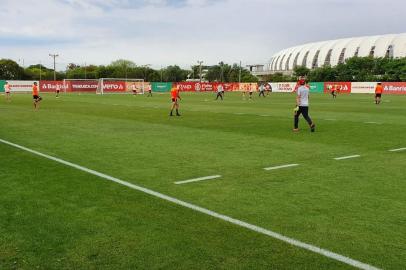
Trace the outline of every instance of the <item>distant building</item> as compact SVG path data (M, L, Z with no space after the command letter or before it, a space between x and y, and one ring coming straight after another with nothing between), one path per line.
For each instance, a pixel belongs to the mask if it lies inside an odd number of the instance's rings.
M306 44L285 49L273 55L270 61L259 70L253 68L251 73L257 76L272 74L278 72L286 74L291 74L296 66L305 66L310 69L321 67L325 65L335 66L340 63L344 63L346 60L355 56L362 57L384 57L397 58L406 57L406 33L396 34L340 39ZM253 65L254 68L261 65Z

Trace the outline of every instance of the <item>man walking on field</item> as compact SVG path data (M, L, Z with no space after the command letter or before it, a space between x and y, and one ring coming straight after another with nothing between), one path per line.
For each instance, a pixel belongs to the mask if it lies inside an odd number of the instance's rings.
M217 101L220 96L221 100L223 100L223 94L224 92L223 87L220 83L217 87L217 94L216 99Z
M375 90L375 104L377 104L377 105L381 103L381 98L383 91L383 87L381 82L378 82L376 87Z
M34 101L34 109L37 110L39 109L39 106L40 102L42 99L39 95L38 87L36 82L35 81L32 87L32 93Z
M5 95L6 99L6 101L10 102L11 100L11 87L7 81L4 86Z
M170 114L170 116L173 116L173 110L176 109L176 116L182 116L179 113L179 106L178 99L182 100L181 99L179 93L179 91L174 85L171 90L171 94L172 104Z
M259 87L259 97L262 95L265 99L265 88L264 84L261 84Z
M306 83L304 79L300 79L302 80L299 80L299 86L297 90L296 105L294 117L294 127L293 131L298 133L299 129L298 127L299 121L299 117L301 113L309 125L310 127L311 132L315 132L315 125L308 114L309 106L309 88L305 85Z
M61 86L58 84L56 86L56 98L59 98L59 95Z

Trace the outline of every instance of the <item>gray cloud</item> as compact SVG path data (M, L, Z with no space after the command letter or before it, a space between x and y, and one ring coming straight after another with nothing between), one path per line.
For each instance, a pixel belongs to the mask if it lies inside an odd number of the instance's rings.
M304 0L300 1L288 0L226 0L222 1L204 0L61 0L19 0L0 0L1 5L4 11L0 28L0 57L27 58L27 63L46 58L50 51L58 51L61 55L60 61L69 62L104 64L118 58L126 58L141 64L152 64L156 67L176 63L186 67L201 59L212 65L221 61L231 62L258 63L266 62L274 53L283 48L309 42L346 37L406 32L403 12L406 8L406 1L400 0L381 2L362 0Z

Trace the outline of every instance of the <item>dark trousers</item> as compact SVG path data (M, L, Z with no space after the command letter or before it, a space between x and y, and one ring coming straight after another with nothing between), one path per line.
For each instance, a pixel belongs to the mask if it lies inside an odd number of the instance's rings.
M264 91L260 91L259 94L259 98L262 94L263 97L265 97L265 92Z
M223 100L222 92L218 92L216 97L216 101L220 96L221 100Z
M298 127L299 121L299 117L301 113L309 125L312 125L312 121L308 113L309 108L306 106L299 106L299 110L295 113L294 120L294 128L297 129Z

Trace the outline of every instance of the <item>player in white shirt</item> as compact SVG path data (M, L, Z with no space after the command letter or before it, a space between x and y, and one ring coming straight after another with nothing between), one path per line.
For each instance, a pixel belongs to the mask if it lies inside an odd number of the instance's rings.
M58 83L56 86L56 98L59 98L59 95L61 87Z
M137 93L137 87L135 83L131 84L131 90L135 96Z
M260 87L259 85L259 97L262 95L265 99L265 88L264 84L261 83Z
M301 113L309 125L310 127L311 132L315 132L315 125L308 114L309 106L309 89L306 85L306 83L304 79L300 79L298 85L299 83L299 86L297 90L296 105L294 117L294 127L293 131L295 132L299 131L298 125L299 123L299 117Z
M250 83L249 86L249 100L252 100L252 96L254 91L254 87L253 84Z
M217 87L217 94L216 99L217 101L220 96L221 100L223 100L223 94L224 92L223 87L220 83Z
M11 87L7 81L4 86L5 95L6 101L10 102L11 100Z

